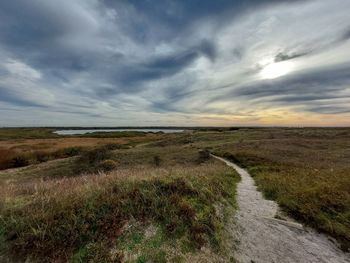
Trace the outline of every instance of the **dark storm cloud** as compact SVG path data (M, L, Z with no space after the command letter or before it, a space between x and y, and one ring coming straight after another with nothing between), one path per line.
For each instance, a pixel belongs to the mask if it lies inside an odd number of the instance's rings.
M140 14L140 18L133 21L132 28L133 36L138 40L143 40L147 39L147 36L154 36L153 31L155 27L158 30L162 32L161 38L166 37L176 37L178 33L185 29L194 22L204 17L217 17L219 21L225 20L240 15L242 11L268 4L287 3L291 0L247 0L243 1L239 0L224 0L208 1L198 0L186 1L188 0L172 1L169 0L156 2L152 1L125 0L118 1L110 0L104 0L105 5L118 11L122 8L128 7L135 13ZM150 27L145 29L143 26L138 24L137 22L154 24L154 28ZM308 1L306 0L298 0L301 1ZM146 29L147 34L144 33ZM172 29L170 31L166 29Z
M340 40L341 41L346 41L350 39L350 28L347 30L341 35Z
M184 70L199 57L205 57L211 61L215 61L216 55L216 49L214 44L206 40L204 40L195 47L190 47L186 50L169 55L157 56L150 57L145 61L137 63L131 63L123 58L116 61L109 61L108 64L115 67L109 72L101 73L106 75L105 77L113 87L104 88L102 87L96 89L96 95L102 97L108 96L122 92L128 93L142 90L142 84L146 82L172 76Z
M171 76L182 70L195 60L199 55L201 54L195 51L188 51L188 52L177 54L171 56L159 57L154 58L142 63L131 64L126 61L122 62L121 65L116 64L114 69L111 72L107 72L107 76L104 77L108 80L112 87L103 88L105 87L97 88L95 94L100 97L104 97L113 95L122 92L130 93L138 91L143 88L142 84L145 82Z
M122 78L122 81L127 84L128 83L136 82L145 80L149 80L163 77L175 74L195 60L198 56L197 52L192 51L184 54L180 54L177 56L170 56L162 58L157 58L140 65L138 65L126 72Z
M302 105L309 111L324 113L334 113L347 112L350 110L349 105L328 106L320 106L316 107L311 103L317 101L320 105L323 101L337 105L338 103L335 99L350 99L350 94L346 95L341 94L341 92L350 87L350 63L339 68L331 68L310 72L301 73L280 79L268 80L263 81L255 85L243 86L227 94L215 98L214 100L224 100L230 98L239 98L247 100L254 100L254 104L264 104L273 102L273 104L288 105Z
M296 53L284 53L282 52L277 54L274 60L275 62L279 62L293 59L305 56L309 54L310 54L310 52Z
M344 65L344 67L327 69L311 72L301 73L280 79L263 81L260 85L248 87L242 87L234 93L240 96L246 96L255 97L279 95L297 94L319 94L338 91L343 89L345 85L350 85L350 65ZM303 96L299 96L301 100L305 100Z
M122 73L121 80L123 84L130 84L136 82L155 79L170 76L175 74L182 70L190 64L201 55L207 57L211 60L215 60L216 51L214 45L208 41L204 41L197 47L180 53L167 56L152 58L145 62L140 64L132 65Z
M67 113L95 118L112 118L113 114L128 115L130 111L178 113L201 112L200 104L205 101L232 99L234 105L235 97L250 99L264 99L276 104L312 103L305 108L317 112L344 112L343 105L338 106L339 110L331 110L333 105L313 105L315 101L327 99L337 101L344 86L349 84L345 67L339 67L326 71L310 71L276 80L259 80L252 84L252 79L262 68L254 69L268 52L273 62L301 60L336 48L350 39L349 30L338 29L339 20L328 26L335 33L322 35L319 26L320 21L312 22L325 13L321 7L321 14L304 15L305 25L311 20L310 30L304 35L294 36L299 30L281 30L279 23L272 20L279 19L285 24L284 28L293 29L295 21L291 14L302 13L306 3L323 1L301 0L297 1L283 0L216 0L143 1L133 0L60 0L15 0L0 2L0 102L19 107L45 107L46 112ZM346 7L346 0L335 0ZM226 86L213 95L213 91L221 86ZM212 91L208 97L202 97L206 91ZM242 69L246 74L236 73L236 69ZM276 46L278 51L269 53ZM224 94L232 88L232 93ZM221 112L215 108L211 112ZM324 0L322 5L329 5ZM293 13L289 8L296 8ZM301 38L295 43L294 38Z
M93 27L87 13L82 12L77 5L72 5L71 1L62 1L56 4L51 1L45 1L35 0L31 1L21 0L5 1L0 2L1 32L0 38L2 43L18 52L28 53L28 49L35 50L34 54L38 56L48 56L41 61L45 65L57 64L74 69L82 69L80 60L86 55L91 56L91 54L80 54L76 51L63 48L59 43L60 38L70 38L69 33L73 33L80 31L88 31L89 27ZM179 35L173 33L180 29L186 29L188 25L201 18L208 16L220 16L224 11L231 14L239 13L242 9L259 4L274 3L279 2L271 0L231 1L227 0L211 1L196 1L160 1L156 3L152 1L102 1L106 5L92 5L97 13L103 14L103 10L98 9L115 8L120 19L116 18L116 22L121 22L121 28L127 30L126 34L130 36L139 36L138 41L144 41L147 36L154 38L171 35L175 37ZM64 57L55 62L63 52ZM205 43L202 49L210 49ZM128 15L139 15L140 19ZM157 31L160 27L165 29ZM87 4L94 1L86 1Z
M65 74L69 75L71 72L87 70L94 63L96 56L94 53L87 53L81 50L64 45L64 41L68 40L73 37L75 33L80 34L87 30L92 25L88 23L88 14L82 13L76 5L70 7L67 1L58 2L33 0L34 1L15 0L17 1L1 1L0 6L0 44L17 58L40 70L46 71L50 74ZM87 43L81 43L82 47Z
M349 113L350 111L349 107L333 106L318 106L314 107L311 107L309 110L312 112L316 112L324 114L336 114L345 113Z
M150 110L157 112L185 112L185 109L181 108L179 108L175 106L176 102L180 101L184 98L188 96L190 97L192 94L192 92L190 92L185 88L181 86L172 85L169 89L167 89L164 93L164 98L160 101L154 101L150 106Z
M85 51L84 46L91 43L84 43L84 37L79 44L81 47L72 47L63 43L78 35L84 33L90 25L85 23L89 17L75 6L70 9L70 1L63 1L59 4L52 4L48 2L35 0L30 2L18 0L20 1L0 2L0 24L1 32L0 36L1 44L14 53L16 57L24 61L33 67L47 73L49 78L58 78L64 81L68 81L72 74L83 72L90 72L97 79L101 78L107 81L113 88L96 87L95 94L105 96L123 91L128 92L141 89L140 82L173 75L181 70L195 60L198 56L203 55L214 61L216 53L214 44L205 39L199 41L196 46L176 54L160 57L149 56L148 61L131 62L122 57L122 52L117 56L106 51L100 51L92 45L92 50ZM122 16L114 21L123 25L120 30L124 30L125 35L131 37L158 28L157 24L166 25L166 31L158 30L155 35L149 34L154 40L167 32L172 33L180 27L184 27L196 18L189 15L191 8L196 9L197 18L212 14L211 9L219 12L226 9L230 6L234 6L233 1L218 1L221 3L176 3L174 15L168 14L163 10L172 10L173 3L165 1L160 2L156 5L147 1L106 1L106 6L96 6L101 9L112 6L116 8L118 13ZM129 12L121 12L125 6L131 6L136 14L147 17L146 21L128 17ZM112 33L106 30L101 37L113 41L114 37L103 35ZM112 31L115 25L110 25ZM137 41L143 41L142 37ZM88 37L85 41L91 41Z
M350 28L348 31L342 32L338 35L331 41L330 42L325 44L319 43L314 43L303 50L299 50L295 51L291 50L286 50L282 52L279 52L275 57L274 61L276 62L280 62L290 60L307 56L314 54L316 54L330 49L335 48L344 42L350 39Z
M39 103L31 101L26 98L22 98L13 94L12 94L2 87L0 87L0 101L8 103L21 107L46 107L46 105L43 105Z
M73 37L75 33L81 34L93 27L94 17L89 17L89 13L84 13L77 4L67 1L58 2L34 0L32 1L17 0L13 1L1 1L0 6L0 26L1 32L0 36L1 44L16 53L17 56L26 60L36 67L41 68L62 68L67 71L80 71L85 70L95 62L98 56L105 55L93 52L85 53L75 49L70 49L61 44L61 40ZM118 14L115 22L120 24L124 34L136 38L136 41L144 41L147 37L152 41L178 36L175 32L187 29L188 25L203 17L210 16L219 16L223 13L238 14L242 9L259 4L274 3L278 1L259 1L255 0L247 1L231 1L227 0L211 1L160 1L156 3L152 1L103 1L105 5L92 5L98 15L109 8L115 8ZM200 43L203 52L208 54L212 60L215 56L214 48L207 42ZM142 18L129 17L131 14ZM93 3L93 1L87 1L86 5ZM81 43L83 47L87 43Z

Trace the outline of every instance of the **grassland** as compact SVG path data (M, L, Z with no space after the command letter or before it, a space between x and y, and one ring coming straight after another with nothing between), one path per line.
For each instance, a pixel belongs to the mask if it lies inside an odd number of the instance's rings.
M62 136L53 132L57 130L57 128L0 128L0 141L9 140L37 139L60 138L67 137L98 138L119 138L143 136L147 133L142 132L134 131L99 132L92 133L79 135L68 135Z
M6 140L25 139L34 139L53 138L59 138L60 136L54 133L55 129L43 128L0 128L0 141Z
M210 130L172 134L135 135L115 138L14 139L1 141L0 145L7 149L29 145L38 148L43 141L51 140L47 147L53 152L72 146L84 148L76 156L39 163L22 168L0 171L0 204L2 249L0 254L14 260L29 258L41 262L49 260L79 262L226 262L233 259L226 245L234 243L227 234L227 223L235 208L235 187L239 179L235 173L220 163L209 158L208 150L225 157L247 168L266 197L277 201L285 212L305 223L336 238L345 250L349 249L350 226L350 129L312 128L298 129L276 128L243 128L230 130L221 129L217 131Z
M349 250L350 242L350 129L272 129L246 130L243 134L237 133L239 139L227 144L217 146L212 149L217 153L247 168L254 178L258 186L262 190L266 197L277 201L284 211L298 220L332 236L340 242L344 250Z
M107 261L117 262L126 259L130 262L144 260L159 260L163 263L168 256L167 250L176 249L173 256L183 260L185 254L207 245L215 251L219 249L224 235L223 231L222 212L216 206L233 204L234 196L234 186L237 179L231 170L220 164L207 164L195 167L176 167L170 170L160 168L146 169L139 168L114 172L107 175L91 175L82 177L65 179L27 186L6 193L7 202L3 203L2 212L2 230L9 246L5 250L6 254L18 259L32 258L38 260L79 260L85 262L89 260L96 262ZM146 234L147 228L153 228L151 234Z
M111 145L98 146L82 153L78 156L39 164L2 172L0 176L0 201L1 227L0 231L3 244L1 251L4 259L23 261L27 259L40 262L55 261L64 262L188 262L192 260L204 262L228 262L233 255L227 247L229 237L225 228L228 221L235 208L235 186L239 179L233 171L222 164L209 158L207 154L199 153L200 149L183 142L181 137L169 136L171 143L166 147L143 143L140 147L122 148Z
M86 135L66 136L60 136L53 133L54 129L41 129L37 128L27 129L21 128L19 129L0 129L0 170L4 169L21 167L57 159L75 156L90 148L103 145L120 145L120 147L126 147L159 139L164 135L160 134L133 132L122 132L104 133L100 132Z

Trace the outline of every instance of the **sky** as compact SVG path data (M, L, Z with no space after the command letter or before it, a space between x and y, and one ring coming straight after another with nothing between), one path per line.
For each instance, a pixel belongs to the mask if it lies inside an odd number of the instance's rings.
M350 0L344 0L176 0L1 0L0 5L0 126L271 126L350 126Z

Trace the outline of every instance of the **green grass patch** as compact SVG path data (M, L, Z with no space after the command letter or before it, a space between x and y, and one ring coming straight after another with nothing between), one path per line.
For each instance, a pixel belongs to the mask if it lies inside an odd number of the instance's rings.
M0 141L2 140L23 139L36 139L53 138L57 138L62 137L52 132L56 130L54 129L42 128L0 128Z

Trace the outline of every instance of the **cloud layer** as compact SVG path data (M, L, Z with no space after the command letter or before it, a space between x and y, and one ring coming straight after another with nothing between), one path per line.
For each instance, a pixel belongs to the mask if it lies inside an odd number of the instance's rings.
M15 0L0 2L0 126L72 125L76 126L179 125L350 125L350 2L346 0L323 0L295 1L259 0L237 1L222 0L214 1L172 1L52 0ZM263 73L271 70L269 77Z

